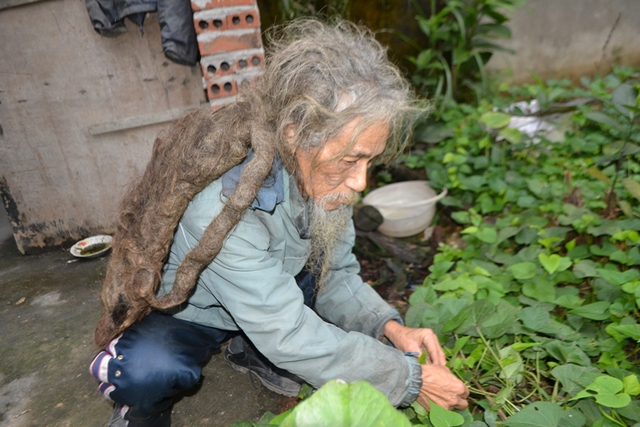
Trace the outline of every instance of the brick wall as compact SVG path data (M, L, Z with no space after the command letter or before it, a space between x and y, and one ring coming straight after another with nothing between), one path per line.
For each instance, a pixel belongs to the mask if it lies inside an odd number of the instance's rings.
M251 85L254 79L261 74L264 68L264 53L261 40L260 18L256 0L190 0L194 14L194 26L196 31L201 60L204 87L212 109L214 110L234 100L238 92Z

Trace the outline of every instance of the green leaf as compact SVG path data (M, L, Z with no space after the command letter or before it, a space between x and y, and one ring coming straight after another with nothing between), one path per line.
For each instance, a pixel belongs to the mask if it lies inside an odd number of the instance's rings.
M567 427L583 427L587 421L585 416L581 412L577 410L572 408L573 409L564 410L562 416L561 420L559 421L558 426Z
M481 34L486 37L507 39L511 38L511 31L507 26L498 24L479 24L476 30L477 34Z
M466 290L474 294L477 292L477 283L469 278L468 272L456 278L444 280L434 285L434 289L444 292L449 291L454 291L459 289Z
M429 304L434 304L437 299L437 295L432 285L423 285L415 288L414 292L411 295L409 301L411 305L415 305L421 302L425 302Z
M623 200L618 200L618 205L623 213L628 217L631 218L633 217L633 210L631 206L627 201Z
M422 125L417 128L414 133L414 139L418 142L422 142L426 143L433 144L440 142L447 138L451 137L453 134L453 130L446 127L445 123L432 123L428 124Z
M429 419L434 427L452 427L461 426L464 422L464 418L459 414L453 411L449 411L434 403L430 401L430 406Z
M620 131L624 131L624 127L614 119L609 116L605 114L600 112L591 111L584 113L584 116L591 120L599 123L608 125Z
M612 100L613 104L617 111L624 115L627 119L631 119L633 115L631 111L634 108L626 108L629 107L635 107L638 94L632 85L624 83L613 90L612 94Z
M575 264L573 269L575 276L579 278L590 277L598 277L598 273L596 269L596 263L590 260L582 260Z
M584 389L584 387L594 381L596 378L602 374L599 368L578 366L573 364L567 364L554 367L551 371L552 375L561 382L564 391L571 396L575 396L579 392Z
M594 167L587 169L587 173L588 173L593 177L606 184L610 184L610 180L608 176L607 176L602 172L598 169Z
M456 328L458 333L463 333L468 329L474 327L479 327L481 323L485 321L489 316L495 312L495 306L487 299L475 300L471 306L471 310L465 310L466 314L463 321L457 323L455 326L448 328L446 324L443 328L445 332Z
M543 253L538 255L538 258L542 265L549 274L552 274L557 271L563 271L571 267L572 263L570 259L565 257L562 257L556 254L548 255Z
M452 357L454 356L461 350L471 337L469 336L465 336L458 339L457 339L454 346L451 350L450 353Z
M623 185L628 192L637 199L640 200L640 183L637 182L629 178L626 178L621 181Z
M567 340L577 340L581 335L575 331L570 327L552 319L549 312L539 307L527 307L517 312L517 316L522 322L524 326L538 332L554 336L560 339Z
M491 227L484 227L479 230L475 235L479 240L485 243L492 244L496 243L498 239L498 234L495 228Z
M454 212L451 214L451 218L460 224L469 224L471 223L470 216L469 212L465 211L456 211L458 212Z
M493 314L483 321L480 327L480 329L487 339L496 339L514 330L514 326L517 324L517 309L512 305L503 299L501 299Z
M630 338L635 341L640 343L640 324L621 324L617 325L613 324L608 324L605 329L607 333L613 337L616 341L621 342L626 338Z
M608 319L610 315L609 311L610 303L606 301L599 301L594 303L585 305L571 310L570 309L569 313L575 314L588 319L593 320L599 321Z
M454 264L454 262L448 261L439 261L441 262L436 262L429 267L429 269L431 272L431 277L435 279L439 278L443 275L450 270L450 269Z
M523 284L522 290L523 294L538 301L545 302L553 302L556 297L556 293L554 283L542 277L535 277L532 281L528 281Z
M617 409L617 413L622 416L632 421L637 422L632 427L640 427L638 423L640 423L640 400L635 399L630 402L630 404L625 407Z
M513 144L518 144L522 142L522 139L523 135L521 131L517 129L513 128L505 128L500 130L499 135L503 137L504 137L504 139Z
M543 347L550 355L561 363L566 364L573 363L578 365L587 367L591 366L591 362L588 356L580 348L576 343L569 343L557 340L553 340L544 344Z
M502 425L512 427L559 427L559 423L563 416L563 410L559 405L548 402L536 402L525 407L504 421Z
M619 286L632 281L640 279L640 272L636 269L630 269L623 272L608 269L598 268L596 270L601 277L613 285Z
M517 263L510 266L508 270L512 272L513 276L518 280L527 280L533 278L536 274L536 264L532 262L524 262L520 263Z
M633 374L623 378L623 388L624 392L632 396L640 395L640 383L638 380L638 375Z
M292 408L273 417L269 422L270 425L280 425L280 424L285 418L289 416L289 415L293 410L293 408Z
M480 117L480 121L484 123L488 127L491 129L497 129L502 128L508 125L511 119L511 116L507 114L499 112L487 112Z
M599 377L582 391L577 394L572 400L576 400L584 398L594 397L598 404L611 408L620 408L626 406L630 403L631 399L629 395L625 393L620 393L623 389L623 383L616 378L604 375Z
M520 231L521 227L507 227L502 229L501 229L498 234L498 238L496 243L500 243L514 236Z
M523 309L518 312L518 317L523 321L524 325L531 329L538 331L544 330L550 321L550 316L548 312L540 308L536 307L528 307Z
M603 242L602 247L595 245L590 245L589 250L593 255L600 256L604 256L609 257L614 251L618 250L616 246L608 240Z
M583 302L581 298L576 295L562 295L553 300L554 304L558 305L565 308L571 309L579 307Z
M479 229L479 228L475 226L471 226L464 229L459 233L464 234L474 234L478 233Z
M318 427L368 427L376 425L385 425L403 427L410 427L411 424L404 414L393 407L386 396L365 381L357 381L349 384L338 380L332 380L324 385L309 398L301 402L281 423L279 427L302 427L312 425Z

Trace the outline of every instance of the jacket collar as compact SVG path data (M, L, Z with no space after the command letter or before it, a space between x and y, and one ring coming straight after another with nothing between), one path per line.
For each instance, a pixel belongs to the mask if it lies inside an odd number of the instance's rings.
M309 211L307 202L300 193L295 177L289 174L285 171L280 158L276 155L270 172L252 203L249 209L260 210L267 212L273 212L277 204L282 203L285 199L285 187L288 187L288 192L290 201L291 217L296 228L301 238L306 239L310 238L309 231ZM244 161L230 169L222 175L222 193L225 197L229 197L235 190L239 181L244 168L253 157L255 153L250 149ZM286 180L288 185L284 185Z

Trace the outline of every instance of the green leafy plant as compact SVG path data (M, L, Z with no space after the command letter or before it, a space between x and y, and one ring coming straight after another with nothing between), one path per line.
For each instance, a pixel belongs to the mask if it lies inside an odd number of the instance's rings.
M500 39L508 39L512 36L510 30L505 24L509 18L503 13L524 5L524 0L446 0L439 2L431 0L428 12L423 11L418 2L414 0L413 4L418 12L417 19L421 30L428 37L428 45L423 47L408 39L420 52L417 56L409 58L416 66L413 78L413 83L423 95L441 100L443 106L449 105L452 101L464 98L465 94L464 89L469 90L479 98L486 92L487 84L485 65L493 53L498 51L512 52L494 42Z
M474 402L470 410L474 425L539 426L632 426L640 421L640 404L636 392L640 346L640 296L639 194L634 190L640 181L637 71L615 69L611 77L583 79L584 88L571 88L561 81L549 81L549 87L503 92L521 96L545 93L546 100L565 100L573 96L590 98L590 103L577 103L568 116L573 123L559 143L542 137L535 141L523 133L508 132L512 113L503 112L518 98L506 98L480 102L478 107L460 105L444 110L440 117L449 134L441 143L420 154L414 153L407 164L425 169L433 187L450 189L445 203L451 222L443 224L452 236L449 242L441 245L423 285L412 294L406 320L409 325L434 328L451 356L451 368L470 385ZM561 88L554 94L553 84Z

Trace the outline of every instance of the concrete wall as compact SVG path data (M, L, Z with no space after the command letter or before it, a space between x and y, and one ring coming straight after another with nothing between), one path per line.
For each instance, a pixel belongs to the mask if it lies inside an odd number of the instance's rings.
M41 248L68 244L93 234L113 232L119 202L128 183L141 173L150 155L150 150L156 134L181 112L194 108L209 108L203 89L201 67L186 67L172 63L164 57L160 43L159 27L155 14L149 15L144 26L144 37L131 23L127 23L129 31L116 38L103 38L93 30L83 0L49 0L0 10L0 190L18 247L23 252L35 252Z
M516 51L516 55L496 54L488 64L489 69L511 70L513 82L532 81L531 71L545 79L550 77L559 78L567 77L576 80L582 75L605 74L610 71L612 63L627 65L640 66L640 0L528 0L527 5L513 14L509 25L512 31L512 40L504 45Z

